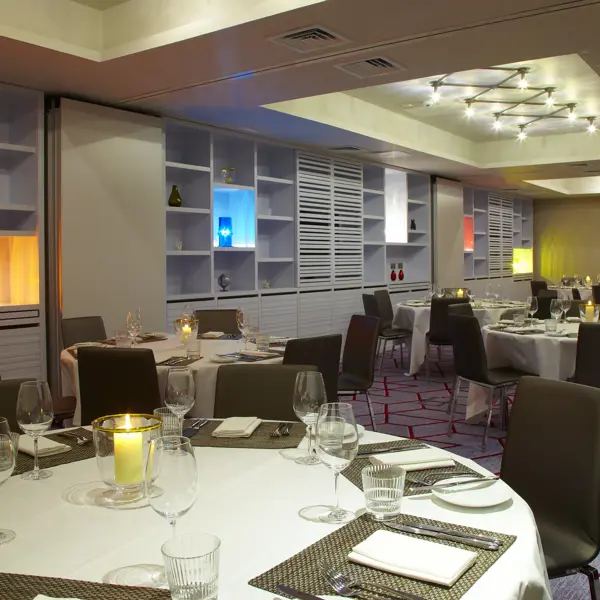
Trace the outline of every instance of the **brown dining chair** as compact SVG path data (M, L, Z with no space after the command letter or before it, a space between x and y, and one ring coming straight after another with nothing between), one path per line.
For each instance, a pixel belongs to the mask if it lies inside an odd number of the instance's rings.
M370 417L372 429L376 431L375 417L370 397L368 392L374 381L375 360L378 340L380 320L376 317L364 315L353 315L350 320L343 351L342 364L342 371L338 377L337 396L353 396L363 393L366 399Z
M237 309L203 309L194 311L194 316L198 323L198 336L210 331L221 332L228 335L240 333L236 317Z
M132 413L152 413L154 409L160 407L161 403L156 365L153 350L138 348L114 348L80 347L77 354L81 409L81 424L86 427L97 417L113 414Z
M68 348L78 343L105 340L107 336L102 316L88 316L86 317L62 318L61 324L63 347Z
M600 285L596 284L592 285L592 297L594 304L600 304Z
M393 325L394 316L394 312L390 296L388 290L375 290L374 296L377 303L380 322L380 334L383 338L382 361L384 356L388 340L399 340L399 344L392 342L392 351L391 356L393 356L396 345L400 345L401 359L401 366L404 367L404 345L409 349L412 341L412 330L400 328ZM409 358L410 363L410 350L408 350ZM380 363L380 371L382 365Z
M600 388L600 371L597 352L600 352L600 323L586 323L584 322L579 325L577 341L575 372L572 381L576 383L593 387Z
M293 398L297 373L316 371L316 367L312 365L283 365L237 364L220 366L217 373L214 414L215 418L225 418L233 416L247 417L251 416L263 419L281 421L299 421L293 409Z
M291 339L287 342L283 359L283 365L313 365L322 374L329 403L337 400L337 384L342 342L342 334L329 335L306 338Z
M535 297L537 297L538 296L540 291L548 289L548 285L546 281L540 280L531 280L530 284L531 288L531 295Z
M580 301L582 300L580 292L578 288L577 287L573 287L572 290L572 297L574 301Z
M5 417L12 432L19 432L20 430L16 418L16 410L19 390L22 383L33 380L29 378L25 378L23 379L12 379L0 380L0 417Z
M458 315L469 316L473 317L474 315L472 307L469 301L457 304L450 304L448 307L448 315Z

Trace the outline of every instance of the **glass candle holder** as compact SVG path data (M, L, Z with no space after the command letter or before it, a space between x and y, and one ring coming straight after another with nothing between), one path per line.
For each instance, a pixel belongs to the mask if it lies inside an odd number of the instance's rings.
M197 339L198 333L198 321L192 316L182 316L174 321L175 332L177 333L181 342L186 345L191 341Z
M160 436L161 419L149 414L120 414L104 416L96 419L92 422L93 435L97 461L101 477L109 489L98 496L97 503L110 508L119 508L138 501L144 497L144 476L150 443L155 438Z
M585 304L580 304L579 310L580 316L580 320L583 322L598 322L599 318L599 306L591 303Z

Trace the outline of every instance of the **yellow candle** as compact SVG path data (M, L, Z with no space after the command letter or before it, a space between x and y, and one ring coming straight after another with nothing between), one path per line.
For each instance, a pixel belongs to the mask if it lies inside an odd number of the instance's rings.
M585 282L586 280L586 285L589 286L591 285L591 278L590 276L586 276Z
M182 326L182 334L185 335L191 335L192 333L192 329L190 325L185 324L185 325Z
M458 289L457 294L457 298L463 298L464 293L462 289Z
M585 308L585 321L588 322L593 322L594 320L595 306L590 302L592 301L588 301L588 303Z
M131 428L130 416L126 415L125 420L124 433L114 433L114 440L115 480L116 485L132 485L141 484L143 477L143 440L142 433L136 432L125 432Z

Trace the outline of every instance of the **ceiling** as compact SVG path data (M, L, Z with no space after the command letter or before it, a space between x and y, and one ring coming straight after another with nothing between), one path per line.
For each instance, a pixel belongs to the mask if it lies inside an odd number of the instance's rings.
M518 188L524 193L541 197L556 193L525 182L530 179L565 177L578 171L571 163L600 164L600 148L596 139L584 134L546 132L517 145L511 136L491 136L479 116L463 130L458 114L460 102L442 102L431 120L426 109L398 108L393 94L381 91L398 82L426 81L445 73L471 71L491 65L536 63L540 79L549 79L553 69L569 66L569 85L581 102L594 103L600 62L596 23L600 22L600 0L506 0L499 2L429 0L426 4L418 0L274 0L127 0L101 11L73 0L23 0L0 3L0 53L12 59L0 62L0 81L127 108L249 131L267 137L327 148L353 145L361 148L350 155L490 186ZM340 37L334 44L317 45L307 52L299 52L271 40L298 28L324 27ZM382 57L398 67L361 79L342 69L345 64ZM410 104L418 101L410 83L399 83Z
M113 7L124 3L129 0L72 0L79 4L91 7L98 10L106 10Z

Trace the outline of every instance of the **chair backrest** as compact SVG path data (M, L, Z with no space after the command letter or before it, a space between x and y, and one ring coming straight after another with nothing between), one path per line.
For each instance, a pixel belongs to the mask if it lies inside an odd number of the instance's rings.
M81 410L81 424L86 427L94 419L103 415L126 413L152 413L154 409L161 405L157 371L154 355L151 349L136 348L132 349L112 348L80 347L78 351L78 364Z
M487 358L479 323L476 317L460 315L448 315L448 327L453 349L455 374L470 380L483 383L487 383Z
M375 290L374 295L379 311L379 317L381 321L380 326L382 330L385 329L391 328L394 318L394 312L388 290Z
M232 416L255 416L259 418L281 421L299 421L293 409L293 397L296 377L299 372L316 371L316 367L309 365L247 365L222 365L218 370L216 387L214 417L219 418L226 418Z
M579 326L577 342L575 373L573 379L574 383L600 388L600 369L598 363L598 355L595 353L600 353L600 323L581 323Z
M353 375L372 384L374 377L374 366L377 347L380 323L379 319L375 317L363 315L352 315L348 328L343 352L342 365L342 372Z
M596 304L600 304L600 285L592 285L592 292L593 302Z
M456 304L450 304L447 309L449 316L452 315L474 316L473 310L471 305L468 301Z
M537 297L542 297L546 298L557 299L558 298L558 294L557 290L542 289L538 291Z
M572 296L573 300L579 301L582 300L580 292L578 288L577 287L573 287L572 290Z
M379 307L376 299L373 294L362 294L362 298L364 311L365 315L377 318L380 318ZM381 323L381 318L380 320L380 325ZM381 324L380 326L380 331L381 329Z
M548 285L546 281L537 280L533 280L530 282L531 288L531 292L532 296L538 296L540 291L542 290L546 290L548 289Z
M543 320L551 318L550 307L551 302L553 298L549 297L542 296L538 296L537 299L538 306L538 310L534 313L534 317L538 319L543 319Z
M333 402L337 400L337 386L342 340L342 334L335 334L323 336L288 340L282 364L297 365L313 365L322 374L326 388L328 401Z
M61 323L63 347L67 348L77 343L103 340L107 337L104 323L101 316L90 316L86 317L62 318Z
M12 432L21 432L16 419L16 409L19 389L22 383L27 381L31 381L33 379L8 379L0 381L0 417L5 417Z
M198 322L198 334L203 334L210 331L221 332L225 334L240 334L236 318L237 309L203 309L194 311L195 318Z
M594 557L600 547L600 438L600 390L572 383L526 376L520 379L516 390L502 462L501 477L531 508L536 519L551 523L560 523L563 528L576 532L579 537L588 537L596 546Z
M585 305L585 302L573 301L571 301L570 306L566 314L567 317L575 317L579 318L580 316L580 309L581 305Z
M470 303L468 298L433 298L431 302L430 320L430 324L428 337L430 342L434 344L438 343L443 344L451 344L448 328L448 306L454 304Z

